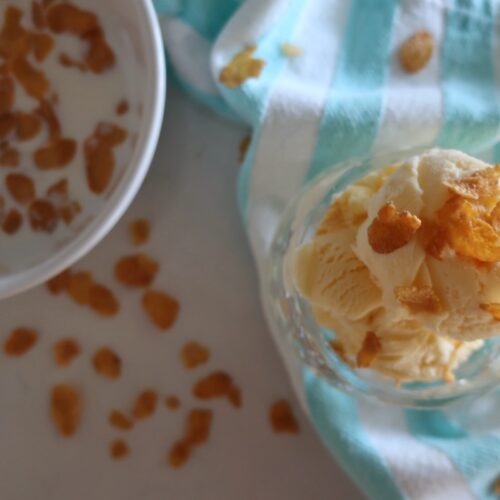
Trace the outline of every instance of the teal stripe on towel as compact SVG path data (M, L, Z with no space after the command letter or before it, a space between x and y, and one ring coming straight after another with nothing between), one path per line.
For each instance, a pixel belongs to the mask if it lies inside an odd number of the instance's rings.
M222 84L218 84L221 93L232 108L250 124L253 128L252 140L241 169L238 181L238 199L240 211L244 221L247 222L248 216L248 199L250 187L251 174L260 137L262 126L266 116L269 99L275 83L288 60L282 56L280 46L285 41L293 41L293 35L300 19L307 0L289 0L286 10L281 15L270 31L264 34L261 39L257 41L257 49L254 57L264 59L267 63L258 79L248 79L239 89L229 89Z
M325 168L335 163L351 158L368 155L378 131L383 107L384 85L391 55L391 43L393 23L398 4L398 0L385 0L380 2L361 0L353 0L347 22L346 30L338 58L336 71L325 106L321 127L312 163L308 173L308 179L313 178Z
M469 434L462 426L440 411L426 411L408 410L406 414L408 429L415 438L438 449L446 455L462 475L477 499L493 499L497 498L491 489L492 483L500 472L500 437L489 433Z
M494 71L493 52L494 16L491 0L450 0L450 8L447 16L444 39L441 55L441 65L444 108L444 120L437 144L444 147L453 147L473 153L492 145L497 137L500 119Z
M397 500L405 498L395 483L383 459L371 445L369 436L365 433L359 420L355 399L336 389L306 368L303 373L305 393L310 415L316 429L329 449L356 484L360 484L371 499L378 500ZM332 498L336 497L332 491Z

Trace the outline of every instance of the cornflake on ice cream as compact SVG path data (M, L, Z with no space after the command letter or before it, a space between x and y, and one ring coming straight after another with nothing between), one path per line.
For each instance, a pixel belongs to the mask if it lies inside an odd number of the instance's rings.
M483 340L500 333L500 165L492 166L458 151L434 149L406 161L369 174L353 184L334 199L311 240L300 247L294 256L293 269L295 283L301 293L309 302L318 324L335 332L336 338L332 347L346 362L354 366L371 368L398 381L454 380L453 371L483 344Z

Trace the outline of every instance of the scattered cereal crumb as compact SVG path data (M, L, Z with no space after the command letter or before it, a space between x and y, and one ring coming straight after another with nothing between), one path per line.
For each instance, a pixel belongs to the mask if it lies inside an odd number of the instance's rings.
M126 114L129 110L129 104L127 100L123 99L117 104L116 109L116 114L120 116Z
M120 358L114 351L107 347L103 347L98 350L94 355L92 361L94 367L97 373L107 378L112 379L116 379L121 375L122 363Z
M206 442L209 438L213 417L212 410L196 408L189 412L186 418L185 430L183 438L175 442L170 449L168 456L168 461L171 467L178 468L184 465L189 459L192 453L192 449L197 446Z
M292 58L297 57L303 54L303 52L301 48L297 46L290 43L283 43L280 48L283 55L287 57Z
M104 285L96 284L95 283L90 287L89 294L89 304L92 309L102 316L113 316L117 314L119 310L119 303L111 290Z
M13 330L4 342L4 351L8 356L17 357L25 354L35 345L38 339L38 335L35 330L21 327Z
M240 163L244 161L247 152L251 142L251 136L249 135L245 135L241 140L239 146L239 159Z
M382 206L374 219L368 228L368 236L369 244L376 253L385 254L391 253L407 244L419 228L421 224L420 219L406 211L398 211L391 201Z
M411 73L418 72L426 66L432 56L434 45L432 34L427 31L418 31L404 42L401 46L399 52L399 58L401 65L406 72Z
M285 400L278 400L271 405L269 412L269 418L273 431L277 433L290 433L295 434L299 433L299 426L297 421L288 402Z
M50 293L55 295L59 294L67 289L69 285L71 276L71 269L66 269L46 282L46 285Z
M130 451L128 444L122 439L119 438L114 440L110 444L110 454L113 459L118 460L125 458L129 455Z
M150 231L150 222L146 219L137 219L132 221L130 225L130 236L131 240L134 245L141 245L147 243L149 239Z
M46 144L34 151L33 158L36 166L41 170L46 170L59 169L67 166L74 159L77 149L77 144L75 140L63 137L57 137L52 139Z
M265 60L254 58L252 56L256 49L255 47L250 47L244 49L235 55L231 61L221 70L219 77L219 81L229 88L234 89L240 87L248 78L258 78L260 75L265 65Z
M358 367L363 368L369 367L372 363L375 358L380 351L382 347L381 343L379 339L375 333L370 331L366 334L361 348L357 355L356 361Z
M68 292L71 298L77 303L81 305L88 305L90 302L90 291L93 283L92 276L90 272L80 271L69 276L69 281L67 287Z
M165 406L170 410L177 410L180 406L180 400L177 396L173 395L166 397L165 402Z
M178 468L184 465L188 461L190 457L192 452L191 447L189 443L183 439L181 439L173 444L168 454L168 461L171 467Z
M193 395L199 399L206 400L223 397L227 398L233 406L237 407L241 406L241 395L239 390L233 383L232 377L231 377L226 373L221 371L217 371L209 374L198 381L193 388Z
M80 355L81 351L81 347L77 340L70 338L64 338L54 343L53 348L53 352L54 358L56 365L62 367L67 366L72 363L73 360Z
M82 411L82 402L78 392L74 387L68 384L58 384L53 387L51 394L51 413L53 421L62 436L69 437L75 434L80 422Z
M138 395L133 406L132 413L133 417L140 420L144 419L152 415L156 411L157 401L158 397L156 391L152 389L146 389Z
M189 443L198 445L207 441L209 437L213 415L212 410L206 409L199 409L195 408L188 413L185 438Z
M134 424L131 419L130 419L125 415L121 412L117 410L112 410L109 416L109 423L114 427L121 430L129 430L133 428Z
M185 367L188 369L191 369L196 367L207 362L210 356L209 350L200 343L193 341L186 343L183 347L181 351L181 358Z
M115 267L115 276L118 281L125 285L139 287L147 287L152 283L159 269L159 264L149 256L143 253L123 257L118 261Z
M177 318L179 310L179 302L164 292L149 290L144 293L142 301L143 307L154 324L161 330L165 330L171 327L175 322Z
M442 311L442 306L438 296L436 294L432 287L424 286L400 286L395 288L394 292L398 301L409 309L409 311L415 314L422 313L437 314Z
M32 113L18 112L17 113L15 118L16 122L16 136L18 140L23 141L29 140L36 136L41 130L41 122L37 115Z

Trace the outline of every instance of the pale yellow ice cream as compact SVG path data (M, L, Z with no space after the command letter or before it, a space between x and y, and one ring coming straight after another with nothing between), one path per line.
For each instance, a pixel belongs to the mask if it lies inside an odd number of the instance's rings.
M496 205L500 198L500 170L457 151L435 149L400 164L372 173L352 185L333 200L313 239L299 248L294 256L293 271L296 286L311 305L318 322L336 333L335 349L350 363L367 366L401 381L451 379L453 370L482 345L482 340L500 333L500 238L496 229L500 227L500 208L497 215Z

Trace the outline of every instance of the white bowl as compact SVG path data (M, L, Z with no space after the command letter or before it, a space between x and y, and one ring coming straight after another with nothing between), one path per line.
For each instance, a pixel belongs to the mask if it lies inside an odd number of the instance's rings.
M131 41L131 54L126 54L137 59L138 74L134 75L139 83L141 108L141 114L138 118L137 134L130 158L124 165L96 214L88 219L65 241L54 246L54 250L43 255L34 238L29 250L34 256L28 264L3 262L0 274L0 299L19 293L44 282L71 265L87 253L109 232L126 210L139 189L151 163L161 128L165 101L166 87L165 61L160 29L151 0L107 0L102 4L111 16L111 23L126 31ZM91 3L86 1L82 5L91 7ZM14 250L12 259L16 259Z

